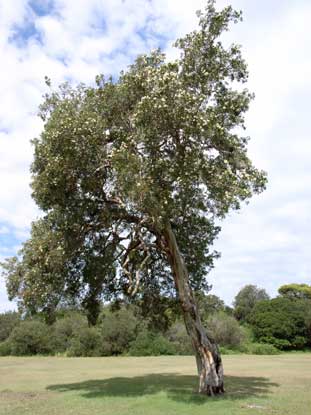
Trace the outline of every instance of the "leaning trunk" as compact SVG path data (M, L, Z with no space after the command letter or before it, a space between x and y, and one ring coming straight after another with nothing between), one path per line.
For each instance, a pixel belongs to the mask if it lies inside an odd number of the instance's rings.
M197 307L196 302L189 283L189 278L188 271L178 247L174 233L169 224L164 231L164 236L166 244L168 257L172 270L176 288L179 298L187 331L192 343L195 353L199 379L199 393L213 396L224 392L224 379L223 368L220 353L217 345L207 334L202 324Z

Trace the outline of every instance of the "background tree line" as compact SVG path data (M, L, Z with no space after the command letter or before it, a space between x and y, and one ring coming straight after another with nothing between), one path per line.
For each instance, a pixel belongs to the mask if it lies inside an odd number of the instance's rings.
M87 312L77 307L61 307L56 311L53 321L43 313L32 316L15 312L0 313L0 355L29 355L42 354L76 356L102 356L125 355L143 356L154 355L182 355L193 354L192 347L180 314L176 313L177 305L176 300L163 298L162 303L158 303L158 313L148 312L148 308L144 302L115 302L108 305L102 305L96 322L87 318ZM238 353L271 354L278 353L282 350L302 350L311 346L311 286L304 284L290 284L279 287L279 296L270 299L265 290L252 285L246 285L236 296L232 308L227 306L218 296L197 292L196 296L202 320L212 338L220 344L223 353Z

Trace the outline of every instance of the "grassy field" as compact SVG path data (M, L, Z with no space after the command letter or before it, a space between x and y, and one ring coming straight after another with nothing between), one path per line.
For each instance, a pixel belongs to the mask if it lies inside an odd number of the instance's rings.
M203 414L222 415L251 414L306 415L311 413L311 354L294 354L292 355L266 356L233 355L224 357L227 393L223 398L204 398L195 393L197 379L195 372L194 359L190 357L102 358L72 358L40 357L28 358L0 357L0 415L67 415L71 414L82 415L164 414L193 415Z

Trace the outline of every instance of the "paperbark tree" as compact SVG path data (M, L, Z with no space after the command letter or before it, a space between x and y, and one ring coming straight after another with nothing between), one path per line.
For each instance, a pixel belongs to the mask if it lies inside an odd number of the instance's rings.
M171 293L174 287L181 305L186 327L194 348L200 381L199 392L212 396L224 392L223 370L219 349L203 328L192 289L204 288L206 272L212 265L215 254L209 250L219 230L215 223L216 219L223 218L230 209L238 209L241 202L263 189L266 181L264 173L255 169L247 155L247 137L239 136L244 126L244 114L252 97L248 90L234 87L247 81L247 69L237 44L225 48L220 41L221 34L228 29L230 22L240 21L240 13L229 7L217 12L213 1L209 1L204 12L198 13L199 29L176 41L175 45L180 51L180 58L168 63L160 50L137 58L133 65L116 80L99 76L94 87L81 86L74 88L66 85L47 96L41 108L41 116L45 123L41 137L34 140L35 158L32 166L34 199L46 215L45 220L52 235L60 235L59 246L52 246L44 254L48 258L59 249L64 260L59 292L97 300L102 294L144 295L144 289L162 294ZM11 297L23 295L23 289L18 290L27 280L27 271L11 291ZM32 281L31 286L43 284Z

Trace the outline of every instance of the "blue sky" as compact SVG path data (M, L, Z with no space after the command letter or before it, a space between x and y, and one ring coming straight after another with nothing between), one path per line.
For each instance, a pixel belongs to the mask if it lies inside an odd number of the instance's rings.
M311 162L310 122L311 68L311 2L302 0L251 1L247 0L217 1L219 8L230 3L236 8L243 10L244 22L235 26L225 36L224 41L241 43L250 71L249 89L255 93L256 97L247 116L247 133L251 138L249 152L256 165L268 171L269 181L266 192L256 197L238 213L232 213L222 224L222 232L215 246L223 255L209 276L214 292L230 304L234 296L243 285L250 283L265 287L272 296L281 284L292 282L310 283L311 269ZM161 46L171 60L177 53L171 46L175 38L195 28L196 24L195 11L205 5L203 0L170 0L0 0L0 97L0 260L16 253L21 243L27 238L30 224L40 213L31 199L29 167L32 157L30 139L40 134L42 124L35 114L45 91L44 76L51 78L54 86L64 81L92 83L97 73L116 75L130 63L136 55ZM7 300L4 283L0 280L0 311L11 309L15 306Z

